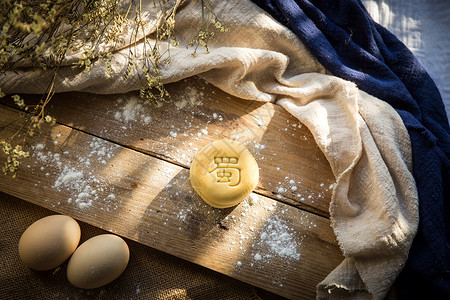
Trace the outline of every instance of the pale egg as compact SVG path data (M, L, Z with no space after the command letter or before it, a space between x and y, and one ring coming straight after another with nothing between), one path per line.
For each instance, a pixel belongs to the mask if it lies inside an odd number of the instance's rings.
M103 234L92 238L83 243L74 253L69 261L67 269L67 277L70 283L79 288L89 289L98 288L111 282L120 276L127 266L129 258L129 250L125 241L118 236L110 234Z
M26 229L22 235L19 242L19 255L23 263L31 269L43 271L53 269L60 265L70 257L77 247L80 240L81 232L79 225L73 218L63 215L53 215L41 219L35 222Z

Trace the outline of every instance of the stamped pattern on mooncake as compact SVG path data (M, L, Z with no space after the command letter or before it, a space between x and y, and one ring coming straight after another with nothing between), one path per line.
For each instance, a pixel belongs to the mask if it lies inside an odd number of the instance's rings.
M229 183L229 186L237 186L241 181L241 169L238 165L239 159L236 157L215 157L214 159L215 167L208 173L213 173L216 177L218 183Z
M257 162L250 152L241 143L231 140L222 139L213 141L204 147L195 157L191 165L190 174L190 179L192 187L203 200L208 204L216 208L225 208L234 206L238 204L243 200L256 188L259 178L259 170Z

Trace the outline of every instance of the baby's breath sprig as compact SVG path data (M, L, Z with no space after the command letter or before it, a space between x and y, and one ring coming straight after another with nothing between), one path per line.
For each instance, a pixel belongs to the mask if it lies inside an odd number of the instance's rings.
M201 0L202 14L202 20L201 27L198 32L197 36L190 41L187 46L188 48L194 46L194 50L191 57L195 57L198 49L198 47L204 48L207 54L209 53L208 40L212 37L218 32L227 32L228 30L220 20L212 8L211 4L209 0Z
M53 117L45 113L45 108L51 98L52 97L48 95L35 105L26 105L24 99L19 95L12 95L11 97L15 105L22 109L22 114L24 121L17 131L12 135L9 138L0 140L0 145L5 158L2 168L2 173L6 175L11 174L13 178L15 178L22 159L30 157L29 151L24 151L24 145L28 136L31 137L41 130L41 124L46 124L52 126L56 124L56 119ZM20 141L16 141L16 137L25 129L26 133Z
M2 150L6 157L4 164L2 167L2 173L6 174L12 174L12 177L15 178L22 159L27 158L30 156L29 152L23 150L22 146L18 145L13 147L10 143L2 140L0 143Z
M103 62L108 73L113 73L112 57L114 53L125 46L124 31L132 24L132 31L129 42L129 63L125 77L135 74L144 82L139 95L154 102L167 99L169 95L162 82L160 71L161 66L170 63L170 47L177 47L180 43L175 37L175 17L178 10L185 4L186 0L153 0L156 27L155 32L146 32L149 24L144 21L141 0L1 0L0 5L0 46L0 76L20 64L54 73L48 85L47 92L37 105L26 105L24 99L17 95L12 96L14 103L23 111L24 123L20 130L26 130L26 136L33 136L39 131L41 124L55 124L56 119L46 113L46 107L52 98L58 69L67 61L68 54L77 54L78 60L73 64L72 68L80 68L87 72L97 63ZM198 47L204 48L208 53L208 40L217 32L226 32L226 28L213 11L210 0L201 0L202 20L198 33L186 47L194 46L193 57L197 52ZM30 155L23 148L24 140L19 144L13 144L14 138L18 136L17 131L11 138L0 141L3 151L6 155L6 163L2 169L4 173L11 173L15 175L21 159ZM137 45L142 43L143 56L137 59ZM0 98L5 96L0 87Z

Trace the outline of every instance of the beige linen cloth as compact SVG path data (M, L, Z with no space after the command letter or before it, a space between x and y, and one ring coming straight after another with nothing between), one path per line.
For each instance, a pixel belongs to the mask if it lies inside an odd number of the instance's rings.
M193 48L186 49L185 44L192 39L198 30L201 18L200 1L187 2L178 13L175 31L181 46L170 49L171 64L162 66L161 73L164 82L170 82L197 75L225 91L240 98L274 102L282 106L310 129L316 141L331 165L336 181L330 205L330 214L333 228L342 251L346 259L317 286L317 298L322 299L381 299L385 297L403 266L418 225L417 193L412 175L411 149L408 134L400 118L389 105L359 90L354 84L330 75L315 59L295 35L249 1L240 0L222 1L211 1L215 12L229 30L215 35L209 42L209 54L200 49L196 56L192 58ZM71 63L77 60L77 53L68 56L65 67L60 68L55 86L56 92L77 91L109 94L126 92L139 89L142 83L138 73L126 80L123 75L128 67L129 48L125 48L114 53L112 61L113 74L107 73L103 62L95 62L90 72L72 68ZM52 73L29 68L25 64L0 78L0 86L5 93L44 93ZM142 55L143 44L132 46L137 56ZM153 1L147 0L143 8L153 12ZM152 31L153 20L148 19L148 32ZM168 47L163 42L160 47Z

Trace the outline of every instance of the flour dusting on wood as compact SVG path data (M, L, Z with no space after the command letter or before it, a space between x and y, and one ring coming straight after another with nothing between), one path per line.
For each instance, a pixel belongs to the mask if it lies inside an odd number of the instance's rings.
M110 202L115 199L114 188L108 181L108 179L94 173L95 166L104 165L114 156L114 150L120 147L95 137L85 146L91 150L86 156L78 156L79 154L71 154L68 150L61 153L54 150L47 149L45 145L41 143L32 146L33 152L33 156L37 163L44 163L40 170L46 172L45 175L49 176L52 174L46 170L53 172L56 178L51 187L60 192L68 192L71 196L66 199L67 203L74 205L80 209L87 209L98 202L102 202L102 207L106 210L113 210L115 209ZM73 155L77 158L75 159L66 159Z

